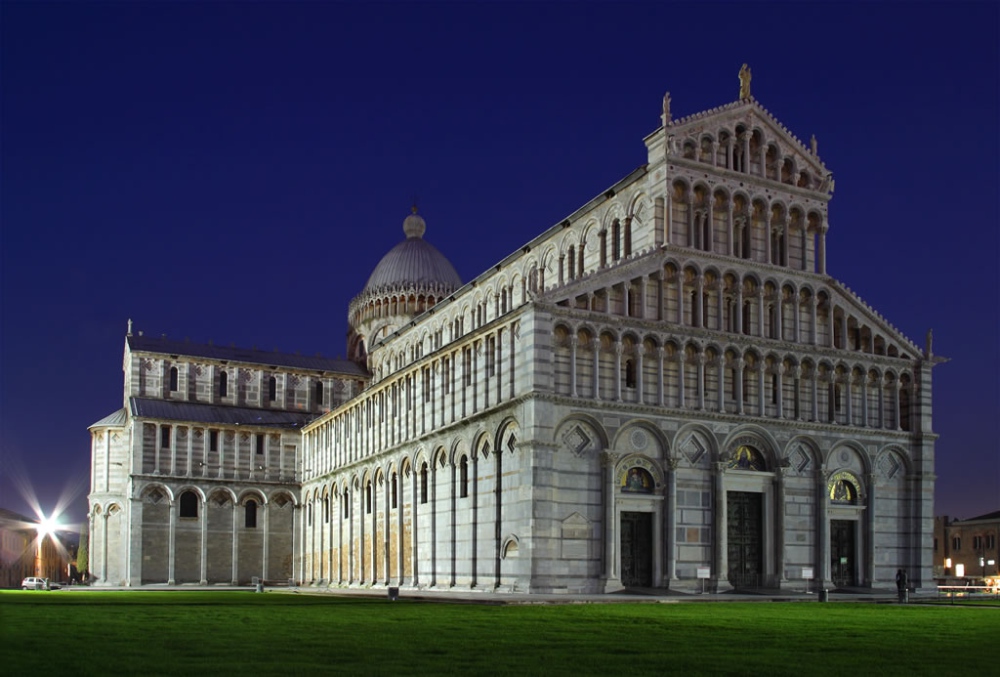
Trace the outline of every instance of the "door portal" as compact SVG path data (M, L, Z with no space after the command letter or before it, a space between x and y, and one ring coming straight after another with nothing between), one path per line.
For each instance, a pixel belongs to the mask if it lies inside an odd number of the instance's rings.
M728 523L728 581L736 588L758 588L763 584L762 571L763 536L762 521L762 493L736 492L731 491L727 493Z
M652 587L653 583L652 578L652 513L632 512L621 512L621 580L623 585L627 587Z
M849 520L831 520L830 525L831 579L835 587L848 587L857 585L855 574L856 546L856 522Z

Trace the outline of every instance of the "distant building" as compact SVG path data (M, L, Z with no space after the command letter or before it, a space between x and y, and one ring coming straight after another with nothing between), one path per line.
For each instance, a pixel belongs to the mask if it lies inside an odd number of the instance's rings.
M0 588L18 588L23 578L30 576L37 576L48 578L54 582L69 580L69 556L65 548L61 546L57 535L49 535L40 540L37 529L38 521L10 511L0 508Z
M961 577L975 579L1000 576L1000 518L1000 510L965 520L955 520L945 516L934 517L934 574L937 579Z
M575 211L466 284L425 236L426 223L415 211L403 221L404 239L384 257L348 308L348 361L150 339L129 329L125 345L124 407L92 426L91 569L99 584L246 583L253 577L315 585L580 593L636 588L776 589L809 576L825 587L892 586L897 568L905 568L916 586L931 584L934 457L930 337L922 350L827 271L826 247L833 182L813 143L805 145L748 94L738 101L675 121L665 98L661 126L646 138L647 161Z

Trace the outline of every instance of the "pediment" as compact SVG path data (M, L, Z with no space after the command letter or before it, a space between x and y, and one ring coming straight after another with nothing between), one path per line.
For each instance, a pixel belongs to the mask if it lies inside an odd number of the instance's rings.
M667 152L671 159L696 161L711 164L711 149L714 143L717 155L714 166L725 168L723 147L731 143L741 143L744 134L748 135L755 159L759 148L763 148L770 166L773 157L777 163L773 175L766 178L798 187L827 192L833 189L828 179L831 174L818 156L818 145L812 138L807 144L802 141L758 102L753 97L667 122L663 130L666 136ZM809 174L803 185L802 172Z

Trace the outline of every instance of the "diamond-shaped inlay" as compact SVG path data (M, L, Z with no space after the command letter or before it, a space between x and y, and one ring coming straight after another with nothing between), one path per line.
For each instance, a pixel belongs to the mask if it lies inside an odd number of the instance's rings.
M899 462L893 454L885 454L879 463L879 468L883 477L887 479L892 479L899 473L901 466Z
M592 440L582 426L576 425L563 436L563 441L567 448L575 454L580 456L589 446Z
M692 434L685 443L682 448L684 454L692 465L697 465L707 452L707 448L697 435Z

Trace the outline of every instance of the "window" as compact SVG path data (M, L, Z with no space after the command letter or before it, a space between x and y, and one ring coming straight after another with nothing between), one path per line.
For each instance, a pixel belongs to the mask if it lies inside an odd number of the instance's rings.
M952 550L957 552L961 550L961 538L957 536L952 538Z
M989 550L993 550L996 548L996 544L995 535L991 534L985 537L985 549Z
M398 501L397 496L398 477L395 473L392 475L391 490L391 508L395 509L398 507L397 504Z
M320 406L324 404L324 384L320 381L315 382L315 394L316 404Z
M313 508L312 502L306 505L306 512L307 526L312 526Z
M219 396L223 398L228 397L228 375L226 371L222 371L220 374L219 391Z
M171 440L171 428L168 426L161 426L160 431L160 440L162 448L169 448Z
M246 502L245 507L245 528L257 528L257 502L251 499Z
M343 497L343 518L350 518L350 513L351 505L350 496L349 492L345 490Z
M192 491L186 491L180 495L179 514L180 518L198 518L198 496Z
M270 402L274 402L276 399L276 388L277 384L275 376L271 376L268 380L268 397Z
M323 502L324 518L324 522L329 524L330 518L330 501L329 497L324 497Z
M265 434L257 434L255 441L255 450L257 455L263 455L265 448Z
M372 511L372 485L370 481L366 484L365 495L365 500L366 514L370 514Z
M169 388L171 392L176 392L178 389L178 369L175 367L171 367L169 374Z
M219 430L209 430L209 450L214 452L218 450Z
M426 463L424 463L421 468L420 473L420 503L425 505L428 501L428 468Z
M938 539L935 537L933 540L933 551L936 552L938 551Z
M983 540L982 536L977 535L972 538L972 549L977 552L982 550L983 546Z
M631 360L626 360L625 365L625 386L628 388L636 388L636 378L634 362Z
M464 498L468 496L468 462L467 457L463 455L460 461L460 484L459 489L460 497Z

